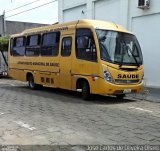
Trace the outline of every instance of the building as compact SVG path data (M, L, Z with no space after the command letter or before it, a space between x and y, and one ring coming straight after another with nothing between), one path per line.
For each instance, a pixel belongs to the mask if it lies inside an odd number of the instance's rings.
M0 18L0 34L1 36L14 34L19 33L26 29L37 27L43 26L48 24L33 23L27 22L12 21L9 21L4 19L4 15L1 15Z
M160 52L160 6L160 0L77 0L59 0L59 22L63 22L85 18L88 19L94 19L105 20L117 23L122 25L129 30L136 34L141 46L143 54L145 70L145 79L147 86L160 87L160 70L157 68L160 64L160 58L159 60Z

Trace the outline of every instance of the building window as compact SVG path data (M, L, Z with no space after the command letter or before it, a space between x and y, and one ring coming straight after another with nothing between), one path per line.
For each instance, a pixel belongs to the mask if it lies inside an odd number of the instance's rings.
M32 36L28 36L27 39L26 54L28 56L38 56L40 51L40 45L41 39L41 35L30 35Z
M51 32L53 33L45 33L43 36L42 40L41 53L42 56L56 56L58 55L59 45L60 38L60 34L59 32L55 33Z
M16 56L21 56L25 55L25 44L26 38L24 37L18 37L10 40L12 41L10 42L11 44L11 55Z
M91 61L97 61L97 55L95 43L93 36L93 34L91 30L89 29L85 29L85 28L83 29L77 29L76 34L76 56L79 60L80 59Z
M71 55L72 41L72 37L66 37L64 38L63 38L62 42L61 55L64 56L70 56Z

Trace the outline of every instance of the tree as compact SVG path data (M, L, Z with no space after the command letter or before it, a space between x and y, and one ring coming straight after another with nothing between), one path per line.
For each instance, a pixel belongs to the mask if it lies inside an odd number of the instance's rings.
M0 37L0 50L3 51L8 51L9 39L9 37Z

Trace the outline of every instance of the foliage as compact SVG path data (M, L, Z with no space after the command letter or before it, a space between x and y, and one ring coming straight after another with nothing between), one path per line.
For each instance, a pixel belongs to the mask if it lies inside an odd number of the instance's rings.
M8 50L9 38L10 37L0 37L0 50L5 51L7 51Z

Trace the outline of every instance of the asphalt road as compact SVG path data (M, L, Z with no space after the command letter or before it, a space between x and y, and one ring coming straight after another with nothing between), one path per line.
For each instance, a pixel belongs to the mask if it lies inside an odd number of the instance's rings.
M23 145L79 145L77 144L85 145L118 144L135 144L139 145L141 144L160 145L160 104L141 100L123 99L125 100L116 100L115 98L103 96L98 96L94 95L90 101L83 101L78 93L56 89L48 88L44 88L34 91L29 89L26 84L15 80L4 79L0 79L0 144Z

